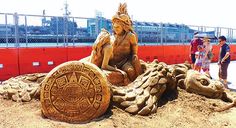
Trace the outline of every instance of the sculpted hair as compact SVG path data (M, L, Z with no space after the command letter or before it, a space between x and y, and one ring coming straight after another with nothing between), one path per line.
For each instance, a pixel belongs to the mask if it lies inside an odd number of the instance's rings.
M117 23L121 25L125 32L130 32L134 33L132 26L133 25L129 25L118 19L113 20L114 23L112 24ZM114 31L112 32L115 34L116 34Z

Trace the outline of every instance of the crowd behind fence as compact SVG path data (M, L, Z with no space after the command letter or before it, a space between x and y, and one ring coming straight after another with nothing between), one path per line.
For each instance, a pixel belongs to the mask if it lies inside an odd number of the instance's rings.
M97 36L102 28L106 29L112 34L112 25L111 20L103 17L88 18L78 17L71 17L67 15L63 16L30 15L13 13L0 13L0 47L40 47L63 46L73 46L92 45ZM133 27L138 36L140 46L141 45L187 45L193 37L193 33L197 31L203 34L217 37L223 35L227 37L229 43L236 43L236 29L231 28L215 27L199 26L179 24L145 22L133 21ZM212 40L213 43L217 41Z

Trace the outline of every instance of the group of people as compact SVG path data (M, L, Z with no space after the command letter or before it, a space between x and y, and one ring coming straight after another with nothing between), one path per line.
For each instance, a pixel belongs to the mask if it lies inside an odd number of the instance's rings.
M202 70L210 76L210 72L209 74L211 59L213 58L212 49L212 45L210 43L210 39L206 37L204 38L203 39L203 40L197 37L197 33L194 33L194 38L191 42L191 48L190 46L191 52L192 68L200 72Z
M209 77L211 77L210 72L210 64L213 57L212 48L212 46L208 37L205 37L202 39L197 36L198 35L197 31L195 34L194 32L194 38L191 40L190 45L191 56L192 64L192 68L200 72L202 71L206 73ZM220 47L220 52L218 61L219 69L219 80L222 81L225 86L226 88L227 86L227 72L228 66L230 62L230 48L228 44L226 44L226 40L225 36L220 36L218 39L218 40Z

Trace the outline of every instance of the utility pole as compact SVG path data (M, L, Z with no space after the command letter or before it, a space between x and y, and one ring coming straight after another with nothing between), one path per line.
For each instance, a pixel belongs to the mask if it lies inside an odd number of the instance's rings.
M18 28L19 18L17 13L14 13L14 17L15 31L15 47L19 47L19 35Z
M45 27L46 25L46 17L45 16L46 12L44 8L43 13L42 26Z
M69 16L71 13L70 11L69 13L68 6L67 0L64 5L64 9L65 13L63 14L64 18L64 40L65 46L68 46L68 26Z

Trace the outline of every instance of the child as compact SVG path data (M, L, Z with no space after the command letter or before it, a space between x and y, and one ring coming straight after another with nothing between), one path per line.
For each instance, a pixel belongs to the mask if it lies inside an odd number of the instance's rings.
M198 48L198 50L195 54L196 61L195 62L194 66L194 70L199 71L200 73L202 65L205 54L204 50L203 45L199 45Z
M210 73L209 70L210 72L210 67L211 59L213 58L212 47L211 42L210 44L210 39L207 37L206 37L202 40L204 41L203 46L204 46L205 54L203 61L202 69L210 78Z

